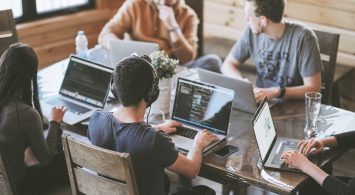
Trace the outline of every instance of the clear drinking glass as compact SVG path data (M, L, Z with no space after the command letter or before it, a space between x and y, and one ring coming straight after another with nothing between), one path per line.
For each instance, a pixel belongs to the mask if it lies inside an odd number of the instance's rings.
M306 121L306 125L304 130L305 136L305 138L310 138L314 137L318 134L317 127L317 118L320 110L322 94L317 92L309 92L305 94L305 101Z

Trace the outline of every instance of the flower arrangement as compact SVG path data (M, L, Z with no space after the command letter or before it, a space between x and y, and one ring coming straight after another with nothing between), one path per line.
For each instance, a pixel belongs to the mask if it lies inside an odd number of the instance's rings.
M150 57L152 61L152 65L155 67L159 79L167 78L171 78L175 73L175 71L177 67L179 64L179 60L173 59L168 56L164 51L156 51L152 53L151 52Z

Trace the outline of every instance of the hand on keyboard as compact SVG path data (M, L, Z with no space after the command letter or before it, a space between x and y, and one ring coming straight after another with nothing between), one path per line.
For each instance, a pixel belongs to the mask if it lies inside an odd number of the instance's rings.
M154 128L165 132L165 133L170 134L176 132L176 127L182 127L183 125L179 122L170 120L166 120L164 123L154 126Z
M196 145L200 147L204 148L213 142L217 141L219 139L216 135L211 133L206 130L203 130L198 132L194 139L194 145Z
M306 155L313 154L311 155L317 154L323 151L324 147L324 143L320 140L312 139L308 140L305 140L301 141L298 145L299 148L299 152L304 153L302 154Z
M285 151L281 156L281 157L286 165L296 168L304 172L307 168L308 167L312 165L312 162L309 161L306 156L299 152L300 151L291 150L287 150L289 151Z
M53 107L49 116L48 121L55 121L59 123L63 120L65 112L66 112L67 108L63 106L56 106L54 107Z

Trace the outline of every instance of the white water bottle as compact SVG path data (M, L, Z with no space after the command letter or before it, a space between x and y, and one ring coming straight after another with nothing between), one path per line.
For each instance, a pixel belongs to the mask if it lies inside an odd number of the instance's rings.
M75 39L76 49L76 55L81 58L87 59L88 57L88 40L84 32L85 31L78 31L77 35Z

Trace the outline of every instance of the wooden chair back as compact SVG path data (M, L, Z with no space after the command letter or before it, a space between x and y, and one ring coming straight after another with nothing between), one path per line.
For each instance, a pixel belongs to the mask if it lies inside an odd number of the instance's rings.
M71 185L72 193L74 195L82 193L85 194L98 194L102 195L109 194L119 194L134 195L138 194L138 190L135 178L131 157L128 153L121 153L109 150L79 141L68 135L63 135L62 138L68 170Z
M16 28L15 22L13 16L12 10L1 10L0 13L0 57L2 54L11 44L16 43L18 42L18 38Z
M203 3L204 0L185 0L186 4L190 6L196 13L200 21L199 25L198 26L198 49L197 56L199 57L203 55L203 41L204 37L203 28L203 24L204 16L203 12L204 8Z
M322 77L321 94L322 92L322 103L325 104L332 105L332 101L331 100L332 98L334 74L335 72L338 47L340 35L338 34L327 32L316 30L314 30L315 33L318 39L320 52L321 54L322 59L323 67L324 68L321 75Z

